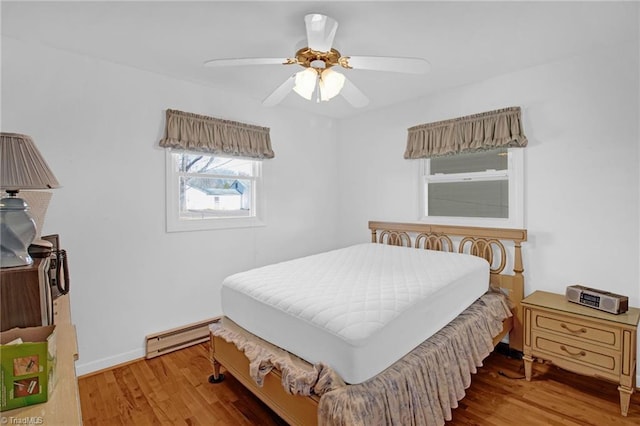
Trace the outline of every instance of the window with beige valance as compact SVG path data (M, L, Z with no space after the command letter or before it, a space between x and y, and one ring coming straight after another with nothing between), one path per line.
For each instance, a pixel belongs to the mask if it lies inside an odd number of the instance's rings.
M259 159L266 159L275 157L271 145L269 128L232 121L191 113L168 109L166 113L166 123L165 136L159 143L161 147L200 152L211 154Z
M528 144L522 128L520 107L511 107L503 109L452 119L415 126L408 129L408 136L404 159L410 159L427 158L476 151L512 147L524 147Z
M160 147L171 148L166 150L166 177L165 181L167 232L175 232L261 226L263 222L264 192L262 188L262 160L275 157L271 146L269 128L168 109L166 113L165 137L159 142Z

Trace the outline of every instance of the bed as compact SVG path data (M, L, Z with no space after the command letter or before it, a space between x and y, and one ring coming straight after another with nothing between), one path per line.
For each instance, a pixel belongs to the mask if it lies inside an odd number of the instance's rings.
M526 230L467 227L369 221L371 243L360 244L235 274L225 279L222 289L224 318L211 326L212 383L222 381L222 366L290 424L312 425L367 424L444 424L470 384L471 375L495 346L508 334L510 349L522 351L521 301L524 291L521 243L526 240Z

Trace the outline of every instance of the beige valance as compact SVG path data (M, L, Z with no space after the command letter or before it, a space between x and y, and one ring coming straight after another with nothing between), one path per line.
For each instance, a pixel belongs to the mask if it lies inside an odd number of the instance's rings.
M197 114L168 109L166 113L166 124L165 137L158 143L163 147L202 152L220 155L224 155L262 159L275 157L271 145L269 128L232 121L219 119Z
M528 144L522 128L520 107L511 107L503 109L447 120L415 126L408 129L407 145L404 158L409 159L427 158L473 151L496 149L503 147L524 147Z

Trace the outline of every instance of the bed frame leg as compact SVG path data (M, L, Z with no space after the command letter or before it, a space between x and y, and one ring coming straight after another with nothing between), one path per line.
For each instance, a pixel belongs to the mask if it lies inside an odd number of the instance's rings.
M211 375L208 380L211 383L215 384L220 383L224 380L225 376L220 372L221 364L214 359L213 364L214 374Z

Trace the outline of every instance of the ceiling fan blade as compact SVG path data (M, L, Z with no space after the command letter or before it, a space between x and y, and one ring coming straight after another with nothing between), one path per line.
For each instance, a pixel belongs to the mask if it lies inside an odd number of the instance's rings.
M365 106L369 104L369 100L367 96L359 89L348 79L345 78L344 85L339 93L344 97L346 101L356 108L360 108Z
M354 69L395 72L415 74L424 74L430 70L430 63L424 59L418 58L388 57L355 56L348 57L348 64Z
M313 50L321 52L329 52L331 49L338 25L337 21L330 17L319 14L309 14L305 16L305 21L308 47Z
M229 59L215 59L204 62L204 66L211 67L223 67L236 66L259 65L277 65L288 64L290 61L286 58L233 58Z
M270 94L268 97L263 100L262 104L269 107L274 106L280 103L291 91L295 85L295 74L290 77Z

